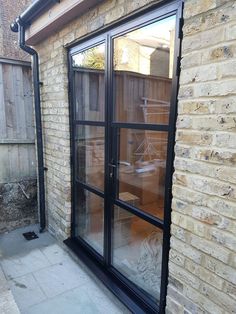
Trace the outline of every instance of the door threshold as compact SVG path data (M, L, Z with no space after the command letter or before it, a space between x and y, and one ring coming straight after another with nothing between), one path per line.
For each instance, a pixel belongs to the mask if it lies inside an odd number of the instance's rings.
M143 314L147 313L152 314L158 314L158 308L154 308L145 303L132 291L108 269L106 269L90 254L83 247L77 240L72 238L69 238L63 242L79 257L79 258L102 282L132 313L139 314Z

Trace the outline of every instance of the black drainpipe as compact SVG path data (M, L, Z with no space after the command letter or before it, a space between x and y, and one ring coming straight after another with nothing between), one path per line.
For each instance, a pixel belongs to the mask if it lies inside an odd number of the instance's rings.
M25 44L25 28L24 24L20 18L18 18L15 23L11 24L11 29L14 33L19 31L19 44L20 48L32 56L33 60L33 66L32 64L33 72L34 99L35 109L35 122L36 128L37 148L38 170L38 191L39 205L40 227L40 233L43 232L46 226L45 203L45 198L44 175L44 170L43 149L42 130L41 113L40 90L40 86L41 84L39 80L39 64L38 53L34 49L30 47Z

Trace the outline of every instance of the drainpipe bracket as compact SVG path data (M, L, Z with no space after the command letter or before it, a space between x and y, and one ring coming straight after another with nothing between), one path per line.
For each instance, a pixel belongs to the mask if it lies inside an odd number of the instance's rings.
M10 26L11 31L17 33L19 30L18 23L15 21L16 22L12 22Z

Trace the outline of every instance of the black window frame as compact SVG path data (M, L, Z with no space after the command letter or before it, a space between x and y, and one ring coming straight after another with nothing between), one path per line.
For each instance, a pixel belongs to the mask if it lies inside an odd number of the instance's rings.
M181 35L183 23L183 0L178 0L174 1L168 1L168 4L163 5L163 1L137 13L125 18L111 26L87 36L74 45L68 47L69 87L70 128L71 144L72 204L71 233L71 237L64 242L75 251L80 257L97 275L103 282L129 309L135 313L163 313L166 303L166 298L168 279L168 263L170 242L171 207L172 193L171 194L174 155L175 129L177 110L177 98L179 81L181 46ZM74 142L76 125L89 125L104 126L106 130L105 139L111 141L106 122L108 120L112 121L111 125L118 128L127 127L142 129L147 129L147 126L140 123L125 123L113 121L110 110L108 110L108 104L112 102L112 91L107 87L112 86L113 66L112 62L113 58L112 42L114 38L118 37L125 33L166 18L176 15L176 30L173 72L171 95L171 101L169 121L169 125L149 125L148 129L152 130L168 132L168 150L166 162L166 168L164 218L163 223L157 218L147 213L143 213L133 206L125 204L121 201L115 201L115 204L134 213L139 217L163 230L162 272L160 302L158 306L151 301L144 293L140 293L136 287L131 285L129 281L110 265L108 270L106 267L107 262L110 262L108 254L103 258L82 239L78 240L75 236L75 227L76 201L78 186L76 182L75 167L76 163ZM106 52L105 81L106 96L105 94L106 109L104 122L100 121L77 120L75 116L74 106L75 100L73 81L73 73L77 70L72 68L72 57L77 53L98 45L105 42ZM105 227L107 235L104 244L104 251L106 246L111 246L111 227L107 226L111 219L110 214L105 209ZM106 199L106 194L113 193L109 190L102 192L99 189L79 181L80 188L84 188L97 195ZM108 169L105 169L105 177L104 188L109 182ZM106 144L105 151L105 156L111 156L110 148ZM108 160L104 162L108 165ZM108 204L104 206L108 209Z

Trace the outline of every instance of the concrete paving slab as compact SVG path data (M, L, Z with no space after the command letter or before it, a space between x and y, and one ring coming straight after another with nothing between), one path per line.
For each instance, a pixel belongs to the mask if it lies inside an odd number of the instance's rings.
M41 247L41 251L47 258L52 265L60 263L66 260L68 260L69 256L66 251L61 248L58 244L53 244L46 247L42 248Z
M56 242L56 241L49 232L39 233L39 225L32 225L24 228L17 229L9 233L1 234L0 237L0 259L7 258L14 256L14 257L18 256L23 256L27 253L35 249L36 248L40 249L41 248L46 247ZM28 241L24 238L22 234L29 231L33 231L40 237L34 240Z
M7 258L3 259L5 260L0 260L3 270L6 276L10 279L16 278L38 270L46 267L50 265L50 263L42 252L38 249L35 249L24 256L18 257L19 256ZM34 241L36 240L31 240Z
M59 264L52 265L44 269L34 272L34 275L41 288L48 297L53 297L61 293L82 285L86 284L90 279L88 275L82 271L74 261L68 259L68 260L64 261Z
M131 312L124 306L120 303L118 299L116 299L112 293L105 287L104 286L102 290L99 282L99 284L98 284L94 282L90 282L82 287L81 286L81 291L83 291L87 293L91 300L95 303L99 310L99 313L104 314L104 313L121 314L127 314Z
M22 232L33 231L38 231L38 226L33 225L26 228L22 228L0 236L0 278L7 279L17 304L20 308L21 314L85 314L113 314L130 313L114 296L110 291L105 288L102 284L73 253L69 252L67 247L59 243L47 232L39 234L39 239L28 241L22 236ZM6 304L4 311L0 308L0 314L20 314L16 306L15 310L12 301L15 305L12 295L5 296ZM1 273L1 266L5 267ZM10 312L5 312L9 307Z
M100 313L98 308L91 300L88 296L86 292L81 290L81 288L77 288L57 296L53 298L34 306L30 308L22 314L40 314L44 313L57 314L85 314L96 314Z
M45 294L44 294L33 275L34 274L27 274L27 275L20 277L17 278L9 281L10 288L12 292L20 310L23 311L29 307L33 305L37 304L45 300L46 298Z

